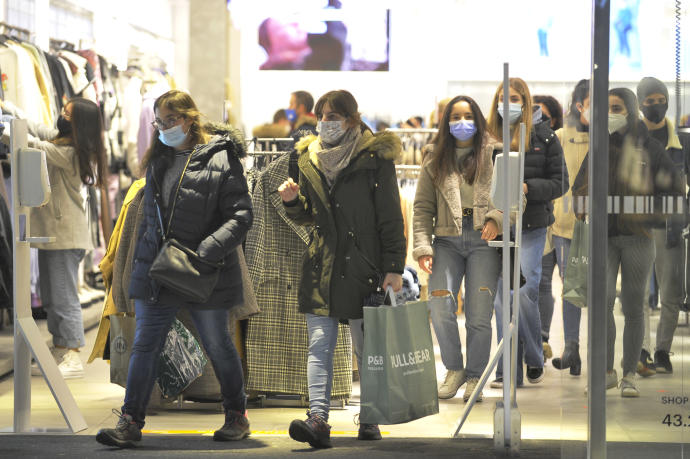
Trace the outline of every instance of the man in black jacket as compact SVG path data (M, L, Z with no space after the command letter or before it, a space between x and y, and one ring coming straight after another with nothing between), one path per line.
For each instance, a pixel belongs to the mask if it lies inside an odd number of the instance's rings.
M669 214L663 227L652 229L656 252L655 271L661 303L661 313L656 335L656 347L653 364L650 357L649 320L649 309L646 307L645 338L638 366L638 372L646 377L653 374L655 369L657 373L673 373L669 355L674 333L677 326L680 306L683 302L684 249L682 250L682 231L686 223L684 214L687 208L687 199L682 208L667 209ZM671 122L666 116L669 95L666 85L655 77L644 77L637 86L637 94L644 123L648 129L651 137L659 141L666 149L677 170L685 170L689 145L683 146ZM683 189L687 183L687 179L683 176Z

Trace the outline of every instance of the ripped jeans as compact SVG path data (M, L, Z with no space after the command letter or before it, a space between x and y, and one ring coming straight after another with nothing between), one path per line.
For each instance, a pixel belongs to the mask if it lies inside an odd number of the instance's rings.
M434 255L431 275L429 279L429 305L432 322L439 344L443 365L449 370L459 370L463 368L462 350L456 315L457 304L455 299L464 277L465 281L464 306L467 350L466 378L480 378L489 360L492 336L491 321L493 313L493 305L500 268L500 260L497 250L488 246L487 242L482 240L480 231L473 230L473 221L471 217L463 217L463 232L461 236L445 237L435 237L433 244Z

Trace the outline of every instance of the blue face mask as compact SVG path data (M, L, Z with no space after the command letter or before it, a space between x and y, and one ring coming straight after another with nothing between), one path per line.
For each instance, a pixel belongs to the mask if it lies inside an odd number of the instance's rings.
M465 141L471 139L475 134L477 130L473 120L460 120L453 122L449 122L449 126L451 135L460 141Z
M516 103L509 103L509 120L508 120L511 125L518 121L522 114L522 104ZM503 103L499 102L497 106L497 111L499 116L503 117Z
M187 135L183 131L181 125L176 125L169 129L160 131L159 136L159 140L164 144L170 147L175 148L181 146L185 142Z
M294 122L297 118L297 115L295 110L293 109L285 109L287 119L290 123Z

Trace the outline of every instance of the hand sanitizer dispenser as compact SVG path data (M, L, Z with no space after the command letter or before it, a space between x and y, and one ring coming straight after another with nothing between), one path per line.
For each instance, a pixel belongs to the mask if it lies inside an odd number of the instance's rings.
M43 206L49 202L51 194L47 165L46 156L44 151L32 148L21 148L19 152L17 160L19 180L19 205L26 207L39 207Z

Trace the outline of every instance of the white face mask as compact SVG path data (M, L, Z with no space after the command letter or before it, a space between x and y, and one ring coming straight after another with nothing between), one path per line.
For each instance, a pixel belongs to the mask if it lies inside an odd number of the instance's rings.
M332 145L336 145L343 136L346 130L344 121L318 121L317 126L317 131L322 141L327 144Z
M588 125L590 122L590 108L584 108L583 106L583 109L581 113L582 114L582 118L587 122Z
M522 114L522 104L518 103L509 103L509 124L513 124L519 120ZM497 106L497 111L499 116L503 117L503 102L499 102Z
M617 132L624 128L627 124L627 119L625 115L619 114L613 114L609 113L608 118L608 130L610 134Z
M160 131L159 134L159 138L162 143L170 147L175 148L183 145L186 139L187 134L183 132L181 125L176 125L169 129Z

